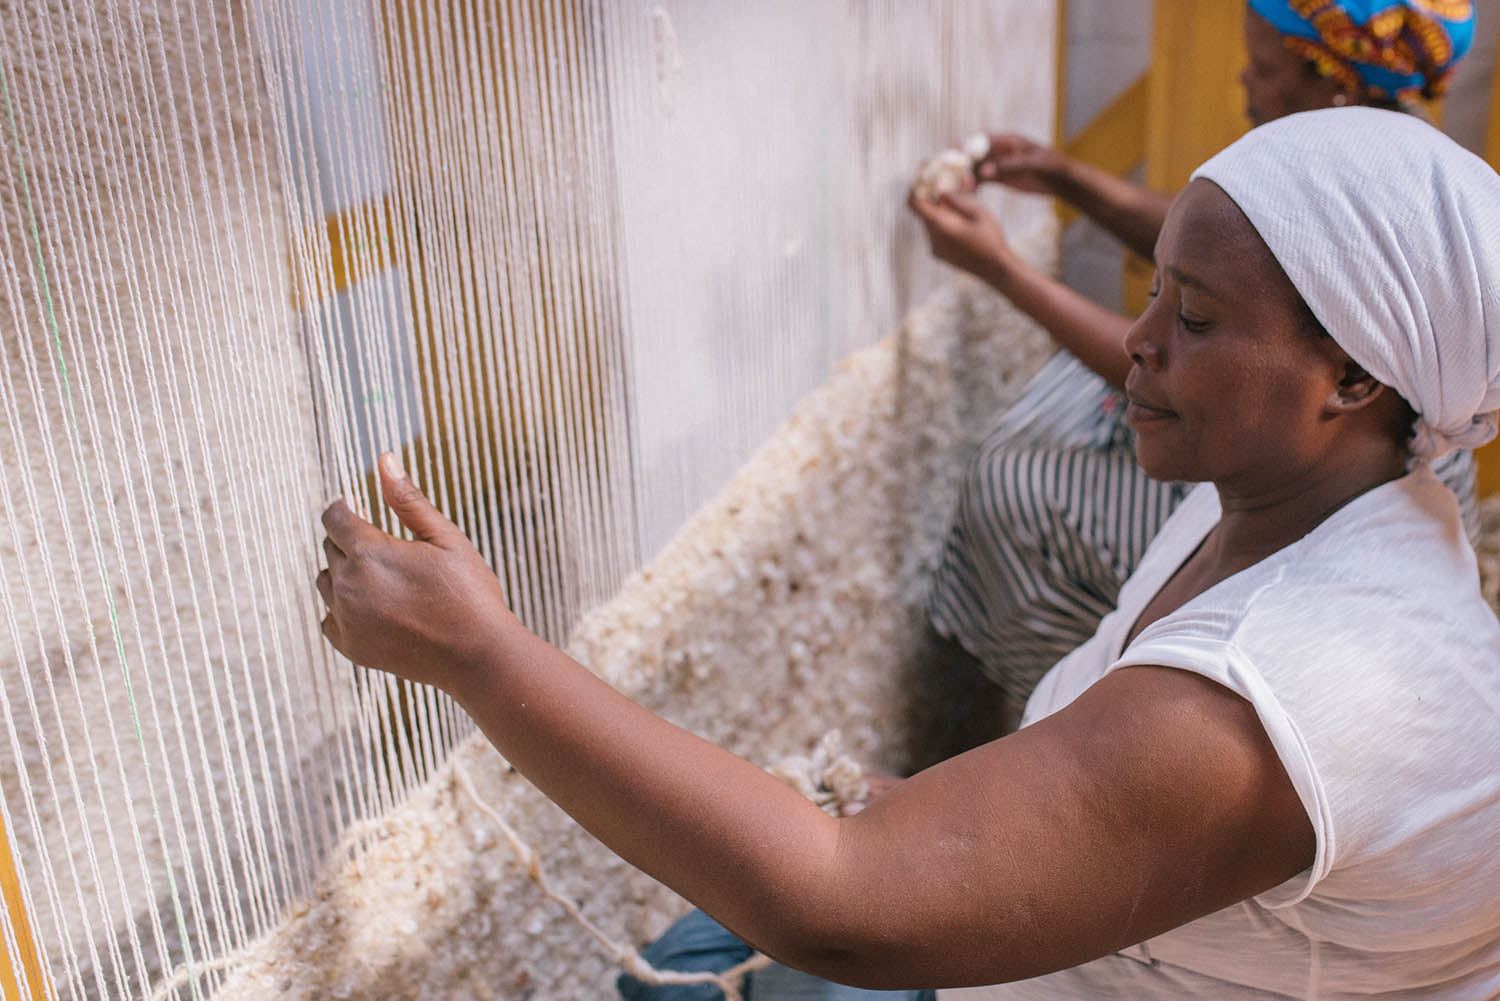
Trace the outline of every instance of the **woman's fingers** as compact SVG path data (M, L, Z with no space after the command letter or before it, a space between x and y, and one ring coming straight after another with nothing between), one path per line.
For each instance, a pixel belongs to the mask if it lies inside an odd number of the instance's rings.
M925 222L931 222L933 208L936 203L920 197L914 191L909 194L907 203L912 212Z
M1000 134L991 137L991 148L984 158L975 165L975 176L982 182L998 182L1021 191L1040 194L1053 194L1056 174L1063 157L1055 150L1020 135Z
M982 204L977 197L968 193L954 192L945 194L941 198L938 204L951 210L965 221L971 221L979 217L984 211Z
M343 500L330 505L322 516L327 535L322 545L327 567L316 575L315 585L328 611L321 629L332 645L352 661L412 680L447 687L463 679L463 672L488 656L496 635L512 623L502 589L491 568L457 528L435 508L388 455L380 463L381 488L390 508L414 534L412 542L396 538L359 516Z
M393 452L381 455L378 463L382 489L387 504L396 514L403 525L411 531L416 539L439 545L462 534L453 523L438 510L406 474Z
M910 202L912 210L928 228L930 232L934 230L945 233L949 232L962 225L965 220L963 213L959 211L951 200L953 196L945 195L937 200L929 200L913 196Z
M344 500L340 499L329 505L322 514L322 523L327 533L327 538L344 554L353 554L372 532L376 536L384 534L355 513Z

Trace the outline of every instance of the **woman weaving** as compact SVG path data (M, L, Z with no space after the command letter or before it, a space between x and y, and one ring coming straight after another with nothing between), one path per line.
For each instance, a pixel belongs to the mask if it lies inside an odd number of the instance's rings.
M949 547L931 593L930 613L937 632L956 641L999 688L1004 704L999 732L1013 728L1026 698L1044 672L1093 633L1152 538L1190 488L1183 483L1151 478L1135 461L1121 393L1129 364L1120 344L1131 321L1090 301L1021 259L1008 245L1001 225L976 198L958 196L935 202L912 199L938 257L986 281L1050 331L1062 350L1043 368L980 446L966 478ZM1250 0L1245 9L1244 42L1250 58L1241 76L1247 115L1257 125L1295 112L1341 106L1372 105L1422 114L1417 99L1439 97L1474 38L1474 4L1469 0L1441 3L1381 0ZM1149 259L1172 200L1016 135L999 135L975 170L979 179L1061 198ZM1466 528L1476 532L1473 457L1455 450L1434 467L1464 504Z
M1206 164L1171 209L1157 246L1155 299L1127 336L1129 415L1141 464L1152 476L1202 482L1161 531L1095 636L1049 672L1029 702L1022 730L917 774L851 818L833 819L757 768L645 712L526 630L507 612L498 582L464 538L387 459L385 495L418 541L393 540L338 503L326 511L325 633L351 659L451 691L509 760L604 842L782 962L840 981L898 989L993 984L977 996L1000 998L1486 998L1500 995L1500 856L1492 850L1500 803L1500 626L1482 600L1454 496L1433 476L1428 459L1493 436L1500 399L1500 176L1431 128L1390 111L1347 109L1295 115L1257 130Z

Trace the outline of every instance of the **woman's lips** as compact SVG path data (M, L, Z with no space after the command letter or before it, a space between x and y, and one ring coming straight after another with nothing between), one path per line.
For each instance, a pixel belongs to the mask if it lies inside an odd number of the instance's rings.
M1127 404L1125 419L1128 424L1137 425L1166 420L1175 419L1177 415L1169 409L1147 403L1133 396L1127 396Z

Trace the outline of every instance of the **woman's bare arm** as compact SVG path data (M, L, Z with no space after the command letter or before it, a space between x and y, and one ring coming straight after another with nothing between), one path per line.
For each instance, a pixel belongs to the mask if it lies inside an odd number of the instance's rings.
M498 582L458 530L432 507L410 481L382 468L386 497L418 541L393 540L339 503L325 513L330 567L317 582L331 610L324 631L353 660L449 690L511 763L609 847L693 901L753 944L788 963L835 980L871 986L984 984L1032 976L1095 958L1270 888L1310 865L1314 846L1310 825L1250 705L1204 678L1167 669L1133 668L1113 673L1065 710L1025 730L918 774L849 819L831 819L767 773L644 710L520 626L505 607Z
M1153 258L1156 243L1174 196L1154 191L1089 164L1071 159L1056 183L1057 195L1119 239L1136 254L1149 262Z
M925 226L934 255L990 284L1050 332L1055 340L1116 388L1122 388L1131 364L1122 344L1132 320L1096 304L1021 259L1011 247L1000 224L978 199L968 195L949 195L934 203L913 197L909 204Z
M979 181L993 181L1024 191L1056 196L1093 220L1146 260L1150 260L1173 196L1153 191L1018 134L992 135L989 153L974 167Z

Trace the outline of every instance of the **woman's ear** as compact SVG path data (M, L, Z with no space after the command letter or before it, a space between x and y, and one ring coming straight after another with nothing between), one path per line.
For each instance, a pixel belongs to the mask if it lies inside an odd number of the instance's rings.
M1349 413L1365 408L1381 396L1387 387L1368 373L1356 361L1345 359L1343 374L1327 401L1326 406L1329 412L1334 414Z

